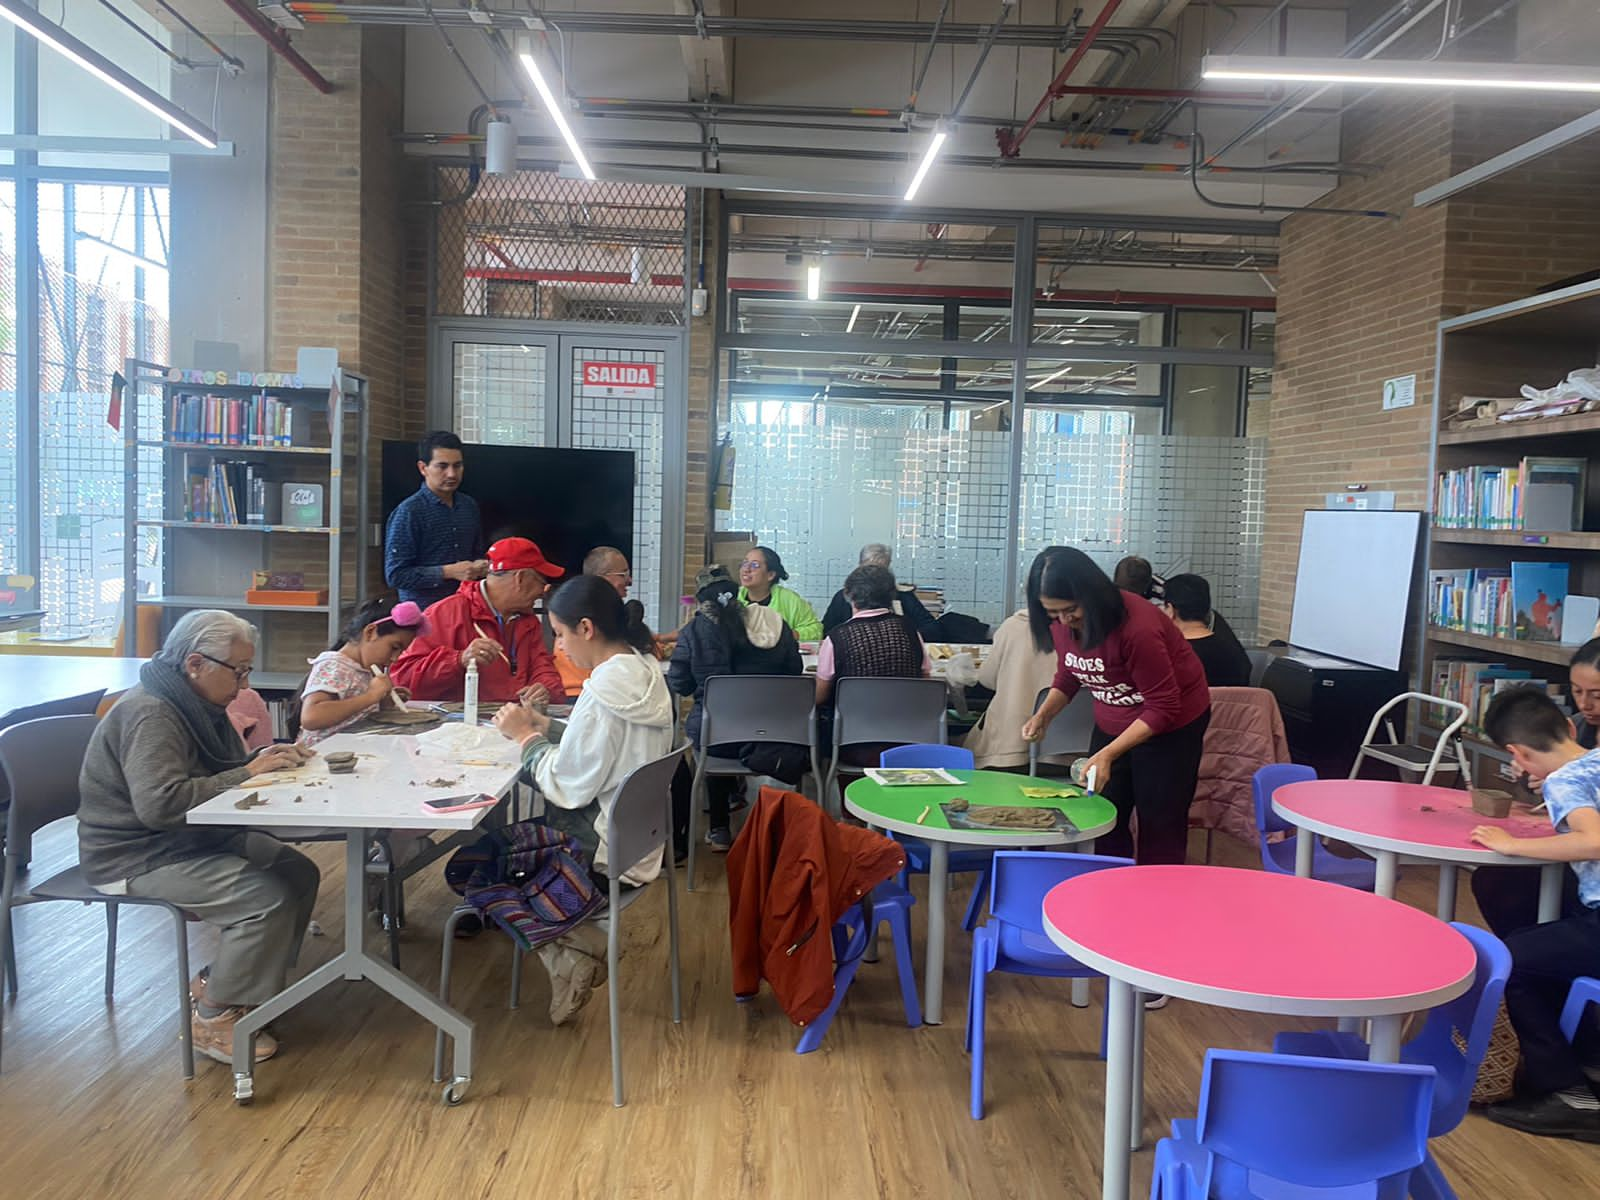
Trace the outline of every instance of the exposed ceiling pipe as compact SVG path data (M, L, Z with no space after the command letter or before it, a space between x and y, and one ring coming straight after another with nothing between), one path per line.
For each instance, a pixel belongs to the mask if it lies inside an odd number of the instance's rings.
M1076 45L1061 69L1047 86L1044 93L1020 129L1014 133L1004 128L996 130L996 138L1003 158L1014 158L1019 155L1022 144L1056 96L1055 89L1064 84L1103 31L1123 0L1105 0L1105 6Z
M940 33L949 9L951 0L943 0L929 40L928 48L913 83L906 105L906 111L915 112L919 95L939 41Z
M1225 307L1267 311L1275 309L1275 298L1249 295L1225 296L1179 293L1057 289L1050 291L1036 290L1036 298L1056 302L1144 306L1156 305ZM947 284L920 284L829 281L829 295L856 295L910 299L921 298L1009 299L1013 294L1010 288ZM731 277L728 282L729 290L795 293L803 290L805 282L790 278L761 278Z
M271 49L286 61L319 92L326 95L334 92L335 86L293 48L287 36L258 12L249 0L222 0L223 4L267 43Z

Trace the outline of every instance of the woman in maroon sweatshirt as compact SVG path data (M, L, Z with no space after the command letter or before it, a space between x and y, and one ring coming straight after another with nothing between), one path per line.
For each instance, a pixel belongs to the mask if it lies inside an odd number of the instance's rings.
M1053 648L1058 658L1057 674L1046 700L1023 727L1024 740L1035 741L1081 687L1092 694L1096 728L1089 748L1098 791L1117 808L1117 828L1096 842L1101 854L1135 857L1129 817L1136 810L1139 816L1138 863L1182 863L1186 856L1188 811L1194 795L1204 736L1210 717L1210 696L1202 665L1176 626L1150 601L1117 588L1088 556L1075 548L1049 547L1036 558L1028 574L1027 597L1032 633L1041 650Z

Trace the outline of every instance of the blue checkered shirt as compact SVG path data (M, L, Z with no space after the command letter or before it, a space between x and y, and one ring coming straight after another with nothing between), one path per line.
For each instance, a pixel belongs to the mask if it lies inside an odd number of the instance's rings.
M390 515L386 529L384 566L387 583L398 591L400 600L411 600L424 607L455 593L460 582L443 578L442 565L483 558L485 549L478 506L472 497L457 491L453 505L446 505L424 483L418 491L401 502Z

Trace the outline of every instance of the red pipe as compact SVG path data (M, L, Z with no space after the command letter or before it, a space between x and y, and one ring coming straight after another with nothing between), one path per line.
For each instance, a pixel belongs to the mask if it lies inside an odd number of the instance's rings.
M267 42L270 47L287 62L319 92L325 95L334 93L335 86L294 50L285 34L261 15L249 0L222 0L226 7Z
M1045 90L1043 95L1019 131L1013 135L1009 130L996 130L996 137L1003 157L1012 158L1019 156L1021 145L1071 74L1092 46L1120 5L1121 0L1106 0L1105 6L1082 39L1074 48L1067 61Z
M1270 296L1241 296L1146 292L1067 290L1056 289L1047 295L1041 288L1035 292L1035 298L1056 301L1136 306L1143 305L1170 305L1186 307L1243 308L1259 311L1275 311L1275 298ZM942 299L1009 300L1012 294L1009 288L935 284L885 284L865 282L825 282L825 292L837 296L856 295L894 299ZM792 279L736 277L728 281L729 289L735 291L798 293L803 292L803 284Z

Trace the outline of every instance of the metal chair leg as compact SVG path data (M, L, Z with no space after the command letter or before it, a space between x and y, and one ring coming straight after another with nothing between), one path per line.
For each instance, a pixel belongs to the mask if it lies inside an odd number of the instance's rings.
M705 783L704 756L707 752L703 750L697 764L691 787L687 828L687 889L692 893L695 889L699 840L697 824Z
M455 908L447 918L443 931L440 977L438 997L441 1003L449 1005L455 931L466 910ZM436 1033L433 1082L440 1082L445 1078L444 1069L446 1035L441 1028Z
M608 992L614 1106L621 1107L625 1104L621 1050L619 967L620 961L620 931L621 901L619 877L613 876L610 881L610 909L607 927Z
M520 993L524 955L515 942L511 942L511 953L512 959L509 1003L508 1008L513 1011L517 1010L520 1005Z
M676 890L675 869L669 844L664 855L664 868L668 895L669 927L670 978L672 998L672 1017L675 1024L682 1024L682 1000L678 902ZM669 823L671 802L669 794L668 803ZM608 974L612 968L612 964L608 963ZM615 924L614 917L610 924Z
M116 903L108 903L104 905L107 926L104 995L108 1001L112 999L114 994L116 953L119 907Z
M171 912L175 922L179 1021L182 1070L185 1079L193 1079L195 1074L193 1039L193 1029L191 1019L191 998L189 992L190 967L187 940L187 922L184 913L174 907ZM114 910L117 906L112 905L107 907Z

